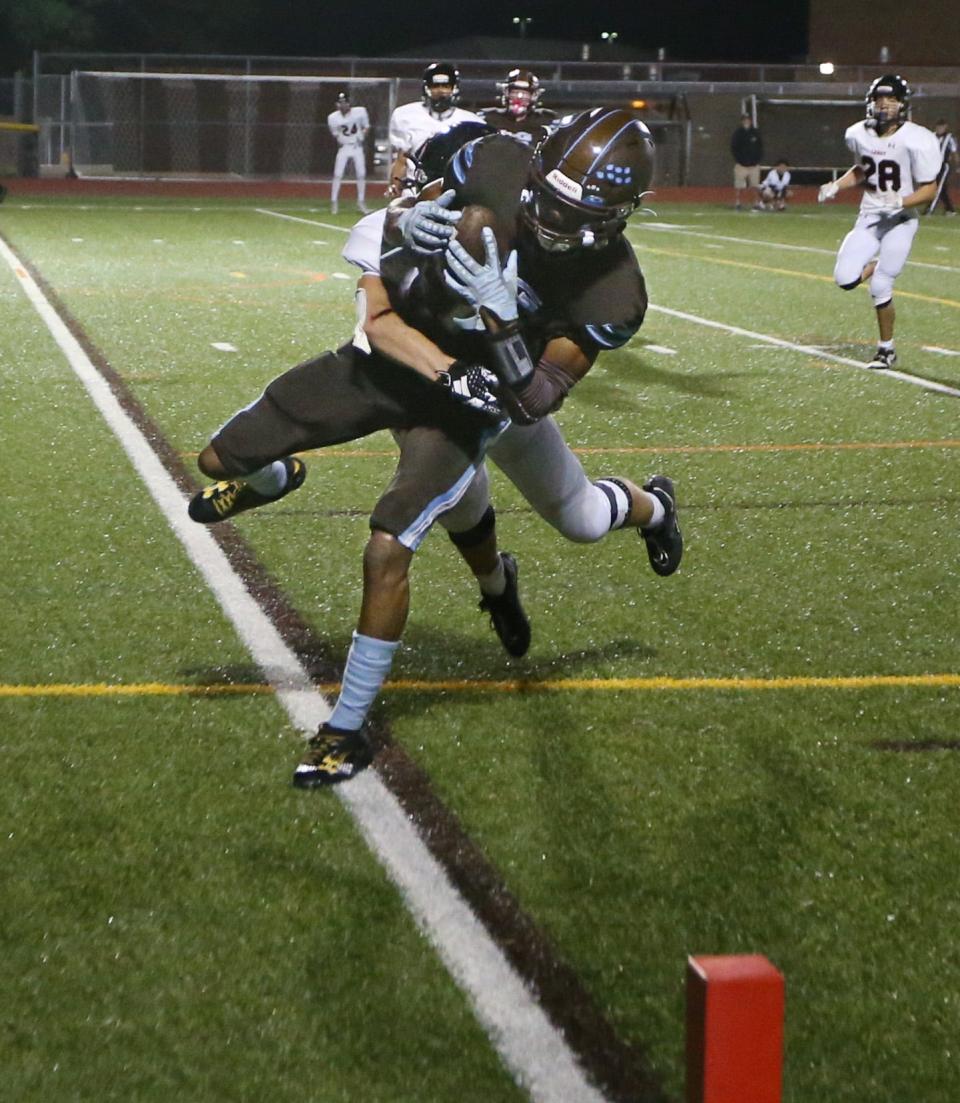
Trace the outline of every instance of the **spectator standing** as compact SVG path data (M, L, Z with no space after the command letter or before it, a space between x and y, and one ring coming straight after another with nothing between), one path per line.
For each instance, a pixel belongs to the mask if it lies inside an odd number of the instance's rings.
M763 145L760 133L750 114L743 114L739 125L732 135L730 145L735 164L734 169L735 209L740 210L742 206L741 198L744 188L749 187L757 190L756 206L759 206L760 166L763 155Z
M352 162L356 181L358 207L361 212L369 213L365 203L365 191L366 169L364 149L364 140L369 127L368 113L363 106L353 106L347 93L341 92L338 96L336 109L328 115L327 123L330 131L338 145L331 191L331 213L338 214L338 199L341 183L348 164Z

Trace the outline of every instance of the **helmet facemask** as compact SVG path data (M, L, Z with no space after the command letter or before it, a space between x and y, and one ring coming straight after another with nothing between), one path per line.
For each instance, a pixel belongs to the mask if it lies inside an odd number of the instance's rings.
M594 212L566 201L543 183L532 185L523 191L521 205L521 217L528 230L533 233L542 249L550 253L565 253L580 249L598 249L604 247L625 228L627 219L633 209L632 205L611 209L599 209Z
M911 92L905 81L900 76L888 75L876 79L870 87L865 98L866 110L865 123L868 129L874 130L879 136L883 136L889 129L900 125L909 118L909 100ZM898 107L894 110L877 108L877 98L888 97L896 99Z
M506 109L513 118L522 119L527 115L531 107L533 100L530 90L515 88L509 88L506 94Z

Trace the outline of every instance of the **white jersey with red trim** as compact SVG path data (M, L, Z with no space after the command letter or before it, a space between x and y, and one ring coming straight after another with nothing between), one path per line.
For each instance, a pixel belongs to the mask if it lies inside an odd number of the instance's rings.
M856 157L858 165L863 169L865 186L860 208L862 214L873 213L889 209L883 197L896 192L905 197L915 192L920 185L936 180L941 164L941 155L936 136L928 129L909 121L881 136L861 121L846 129L845 144ZM920 212L911 207L902 214L916 217Z

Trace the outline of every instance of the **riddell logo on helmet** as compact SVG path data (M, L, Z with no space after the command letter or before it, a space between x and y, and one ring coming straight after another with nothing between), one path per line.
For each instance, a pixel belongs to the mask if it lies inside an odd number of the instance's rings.
M569 178L558 169L553 169L546 176L546 181L550 184L558 191L576 200L582 200L583 192L582 186Z

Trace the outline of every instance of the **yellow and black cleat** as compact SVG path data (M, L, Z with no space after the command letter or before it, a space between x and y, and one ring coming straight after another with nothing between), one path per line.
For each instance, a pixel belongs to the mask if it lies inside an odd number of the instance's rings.
M370 765L373 759L373 752L367 740L360 731L341 731L323 722L315 735L308 741L307 749L296 768L293 777L293 786L301 788L314 788L337 784L350 779Z
M287 471L287 481L283 490L277 495L271 497L259 493L242 480L221 481L207 487L192 498L188 507L188 513L191 519L201 524L211 524L229 519L244 511L277 501L301 486L306 478L306 465L296 457L284 457L283 462Z

